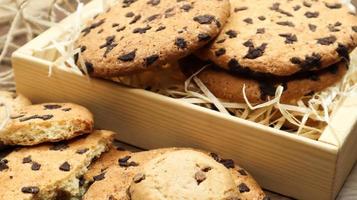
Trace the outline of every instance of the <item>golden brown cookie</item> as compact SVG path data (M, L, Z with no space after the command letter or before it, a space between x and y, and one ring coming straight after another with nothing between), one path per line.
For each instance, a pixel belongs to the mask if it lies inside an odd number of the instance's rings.
M0 160L0 179L1 185L0 189L1 199L17 200L60 199L69 199L73 198L78 199L82 194L80 188L82 183L81 178L86 171L93 158L99 157L101 153L105 151L110 143L113 133L108 131L96 131L89 135L66 142L51 144L44 144L32 147L21 148L12 152Z
M206 44L212 39L217 36L229 15L230 5L228 0L182 0L178 1L168 0L128 0L120 1L108 11L97 16L84 28L80 37L77 43L81 48L82 52L82 57L84 61L88 72L94 76L105 77L113 77L126 75L150 69L154 67L160 66L185 56Z
M243 89L245 85L245 94L250 103L262 103L274 97L278 85L283 86L284 90L281 97L281 102L286 103L294 103L303 97L320 91L340 81L347 72L348 64L342 61L320 71L302 72L291 76L281 77L273 76L269 74L238 72L229 72L216 66L212 63L200 61L196 57L190 56L181 61L181 65L188 76L190 74L187 69L188 68L191 70L195 68L198 69L206 65L210 65L207 68L197 75L197 76L212 93L217 97L231 102L246 103L243 93Z
M280 76L286 76L294 74L300 71L309 71L322 69L338 62L342 59L349 59L349 53L357 46L357 18L349 12L348 8L338 0L326 0L322 1L308 0L281 1L271 0L259 0L255 1L247 0L231 0L231 16L221 33L208 47L203 49L200 53L201 58L208 59L212 61L222 68L232 71L249 71L273 74Z
M45 142L55 142L70 139L80 135L92 132L94 124L93 117L89 110L79 105L68 103L45 103L47 104L30 105L17 110L10 115L10 119L0 134L0 139L4 144L13 145L34 145Z

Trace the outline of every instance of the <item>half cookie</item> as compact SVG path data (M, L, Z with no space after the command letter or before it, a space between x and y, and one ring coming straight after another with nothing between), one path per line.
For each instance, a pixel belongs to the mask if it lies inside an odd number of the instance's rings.
M293 104L304 96L313 94L333 85L341 80L346 73L349 65L343 61L319 71L303 72L295 74L291 76L281 77L273 76L269 74L246 73L229 71L222 69L211 63L201 61L192 56L181 60L181 64L186 74L193 74L188 72L187 68L191 70L195 68L198 69L203 66L208 65L204 70L197 75L197 76L212 93L217 97L231 102L246 103L244 96L244 91L247 98L250 103L262 103L275 97L276 90L279 85L284 88L280 101L284 103L288 103Z
M10 117L10 121L6 125L0 134L0 141L9 145L34 145L45 142L55 142L70 139L83 134L89 133L92 131L94 122L92 114L85 108L76 104L66 103L46 103L48 104L43 104L27 106L14 112Z
M330 66L338 62L342 59L349 59L349 53L357 46L357 22L356 17L351 14L346 6L342 4L337 0L320 1L308 0L283 1L279 2L274 0L259 0L255 1L243 0L231 0L231 16L221 33L209 47L202 50L200 57L204 59L211 60L219 66L231 71L249 71L273 74L280 76L286 76L294 74L300 71L306 71L319 70Z
M105 77L111 77L127 75L146 70L171 62L191 53L206 44L212 39L216 37L229 16L230 5L228 0L187 0L183 1L163 0L139 0L135 1L120 1L108 11L95 17L83 31L77 43L81 48L82 52L82 56L88 72L94 76Z
M89 135L66 143L46 144L38 146L18 149L8 155L0 161L0 181L2 185L0 189L1 198L15 200L54 199L64 199L79 198L82 192L80 190L81 183L80 179L87 169L93 158L99 157L101 153L105 151L111 140L112 132L104 131L96 131Z

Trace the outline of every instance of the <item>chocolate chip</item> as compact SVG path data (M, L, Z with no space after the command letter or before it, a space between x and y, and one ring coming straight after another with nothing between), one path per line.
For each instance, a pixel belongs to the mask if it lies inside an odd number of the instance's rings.
M305 13L305 16L308 18L317 18L319 16L319 12L311 12L309 11Z
M4 160L0 160L0 172L5 170L10 168L8 166L8 164L7 166L8 160L6 159L2 159Z
M311 31L314 32L316 31L317 27L316 25L310 24L308 26Z
M33 162L32 161L31 156L30 156L23 158L23 159L22 163L24 164Z
M119 26L119 24L117 23L113 23L112 26L113 28Z
M40 189L38 187L32 186L28 186L30 187L22 187L21 191L23 192L21 193L31 194L35 194L39 193Z
M234 165L234 161L231 159L220 159L220 161L219 162L225 166L227 168L234 168L235 166Z
M122 5L123 8L130 7L130 5L137 1L138 0L123 0L123 7Z
M325 6L328 8L333 9L338 9L342 8L342 4L340 3L331 3L325 2Z
M245 176L247 176L248 175L246 171L242 169L239 169L238 171L240 175Z
M281 9L280 7L280 3L274 3L270 9L279 13L285 15L289 17L293 17L294 16L290 13Z
M176 8L174 7L170 8L169 8L165 10L165 18L167 18L171 17L175 15L174 9Z
M120 158L118 161L120 167L135 167L139 165L139 164L133 161L129 162L128 162L131 157L132 156L127 156L123 158Z
M115 39L115 35L111 35L113 36L109 36L106 38L106 42L102 45L100 46L101 50L102 48L106 48L106 50L103 55L103 57L105 57L106 58L108 53L118 45L119 44L114 43Z
M260 97L262 100L266 100L266 97L269 96L274 96L277 88L276 87L274 84L269 81L260 81L259 84L259 88L261 93Z
M207 172L211 170L212 170L212 168L208 166L203 168L202 169L203 172Z
M151 65L159 59L159 55L155 54L153 55L152 55L144 59L145 61L146 66L150 66Z
M255 48L253 47L249 47L249 49L247 53L244 57L244 58L249 59L255 59L262 56L263 55L268 44L266 43L264 43L259 46Z
M85 46L81 46L80 51L81 49L82 54L85 50L86 52L87 47Z
M133 17L135 14L132 12L128 12L128 14L127 12L125 16L129 18Z
M238 7L234 8L234 12L236 12L243 11L248 9L248 7L244 7L246 6L242 7Z
M309 8L313 5L312 4L306 1L304 1L303 4L304 6Z
M120 27L115 30L118 32L120 32L126 29L126 26L122 26L124 27Z
M88 150L89 152L89 148L81 148L83 149L79 149L75 152L78 154L85 154Z
M124 54L118 57L119 60L125 62L129 62L134 60L136 56L136 50L134 50L126 54Z
M212 15L211 15L205 14L207 15L202 15L194 17L193 20L201 24L211 24L215 19L216 18Z
M291 27L295 27L295 26L292 22L288 21L281 21L276 23L278 24L278 25Z
M211 38L212 37L208 34L204 33L200 33L199 35L198 33L198 41L200 42L205 41L209 41Z
M340 57L341 57L347 60L347 61L351 61L350 60L349 50L347 46L340 43L339 43L337 48L336 51Z
M132 22L131 20L129 24L133 24L140 20L141 19L141 15L136 15L132 20Z
M238 185L239 192L242 193L249 192L250 190L248 186L244 183L242 183Z
M352 30L355 32L357 32L357 26L352 26Z
M70 171L71 166L70 165L67 161L63 163L59 168L61 171L65 171L66 172Z
M297 5L293 7L294 12L295 11L297 11L302 7L300 5Z
M257 29L257 34L264 34L265 32L265 28L261 28Z
M53 104L46 104L48 105L44 105L45 110L51 110L58 109L62 107L61 105Z
M137 33L142 34L146 33L146 31L151 29L152 27L148 25L146 27L142 28L135 28L133 31L133 33Z
M33 171L37 171L40 170L41 166L42 165L36 162L32 162L32 164L31 168Z
M187 12L188 12L193 8L190 4L186 4L182 6L181 5L181 9Z
M175 43L175 44L179 49L183 49L187 48L187 43L184 38L176 38Z
M146 21L150 22L155 20L156 19L161 15L159 14L155 14L150 16L144 21Z
M335 43L337 39L335 36L328 36L330 37L326 37L317 39L317 43L322 45L326 45L327 46Z
M92 74L94 71L94 69L93 64L87 61L85 61L85 66L88 73L88 74Z
M287 34L280 34L278 35L285 38L285 43L288 44L293 44L293 43L298 41L296 35L294 34L289 33Z
M225 54L226 53L226 49L222 48L219 49L215 51L215 56L218 57L219 57Z
M262 21L266 20L266 17L264 16L259 16L258 19Z
M304 60L300 59L301 58L295 57L291 58L290 61L291 63L299 65L302 69L303 70L307 70L311 68L319 68L321 65L321 55L317 54L318 53L314 53L310 56L311 55L306 55Z
M242 20L248 24L253 24L253 19L251 18L244 18L246 19Z
M136 174L133 178L134 183L139 183L144 180L145 180L145 175L141 173L137 173L139 174Z
M167 28L164 26L159 26L156 30L156 32L162 31L163 30Z
M210 153L210 155L215 161L219 162L220 161L220 157L215 153Z
M146 3L153 6L159 5L157 4L160 4L160 0L150 0Z
M58 142L53 144L53 146L49 148L49 150L56 151L62 151L68 148L69 148L69 146L67 142L65 142L61 141L63 142Z
M199 171L197 172L196 172L194 176L196 181L197 181L197 183L198 185L204 181L205 179L206 181L206 176L204 172L200 171Z
M104 179L105 179L105 173L104 172L100 174L93 177L93 180L96 181L100 181Z
M35 115L28 117L19 119L20 122L22 122L34 119L41 119L45 121L50 119L54 117L53 115Z
M85 34L82 36L85 36L90 33L91 30L96 28L102 25L105 21L105 19L101 19L101 20L92 24L88 27L87 27L81 31L83 33Z
M228 38L236 38L237 36L237 32L233 30L229 30L224 33L230 37Z

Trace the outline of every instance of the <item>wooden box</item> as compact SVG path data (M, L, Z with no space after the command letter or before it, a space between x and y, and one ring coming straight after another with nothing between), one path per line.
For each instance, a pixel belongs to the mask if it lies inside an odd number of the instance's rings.
M96 79L88 79L75 74L54 68L52 76L48 77L48 68L53 62L33 56L32 48L40 49L47 45L53 40L64 34L74 20L74 16L70 16L56 26L47 31L14 53L12 58L17 84L17 90L30 98L36 103L43 102L74 102L86 106L95 114L96 126L100 128L110 129L118 132L121 141L146 149L171 146L184 146L200 148L219 153L228 158L232 158L252 173L259 183L265 188L282 194L300 199L322 200L335 198L357 158L357 97L351 97L347 99L332 118L331 127L326 129L318 141L312 140L223 114L140 89L129 89L107 81ZM97 8L101 1L97 0L85 6L84 12Z

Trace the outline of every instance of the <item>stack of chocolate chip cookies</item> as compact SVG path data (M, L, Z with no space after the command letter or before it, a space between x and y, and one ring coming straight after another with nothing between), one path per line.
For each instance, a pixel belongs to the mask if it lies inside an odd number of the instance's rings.
M116 145L116 141L112 142L113 132L93 129L93 115L84 107L69 103L51 103L32 105L26 97L6 92L0 92L1 108L5 107L10 109L10 118L6 120L0 132L0 140L4 145L13 146L0 150L0 193L1 199L22 200L68 200L91 199L128 200L159 199L163 196L167 199L174 200L181 199L204 200L215 199L228 200L249 199L264 200L268 199L260 187L246 171L235 164L233 160L220 158L217 154L184 148L168 148L134 153L120 149ZM2 109L0 114L4 114Z
M98 15L84 28L77 44L81 49L81 53L75 57L78 64L92 76L114 80L135 86L141 86L148 82L155 85L159 76L164 78L166 84L178 77L182 83L184 79L174 63L183 58L186 64L183 71L189 72L210 65L197 76L216 97L235 102L262 103L274 97L278 85L282 86L284 90L280 100L285 103L294 103L303 97L320 91L340 81L348 69L349 53L357 46L357 19L339 0L301 0L293 1L259 0L255 1L243 0L209 0L205 1L193 0L135 0L133 1L120 1L106 12ZM130 81L133 77L146 79L138 82ZM150 72L149 77L142 74ZM191 54L198 56L185 57ZM243 93L243 87L246 96L245 100ZM189 62L197 64L192 66ZM167 68L171 68L168 73Z
M0 139L1 145L0 156L0 183L1 181L0 193L1 199L23 200L38 199L44 200L80 198L84 192L81 187L82 177L94 158L98 157L110 147L113 133L108 131L97 131L93 129L94 123L92 114L85 108L81 106L69 103L50 103L34 105L24 96L8 92L0 92L0 110L2 126L0 132Z

